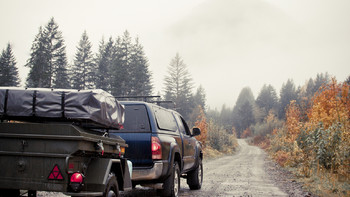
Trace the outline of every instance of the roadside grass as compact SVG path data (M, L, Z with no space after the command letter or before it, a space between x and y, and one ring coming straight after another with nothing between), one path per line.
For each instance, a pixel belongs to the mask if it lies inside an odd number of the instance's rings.
M338 174L332 173L328 170L318 167L306 169L300 166L296 165L287 165L288 163L286 162L284 152L282 151L277 152L271 151L270 147L265 144L271 144L264 141L257 143L254 140L254 138L248 138L247 141L249 144L257 146L261 148L268 153L269 157L277 163L282 167L292 173L295 177L296 181L303 184L305 190L317 196L324 197L346 197L350 196L350 181L348 177L342 176Z
M210 143L205 143L207 144L206 147L203 148L204 160L209 160L213 159L227 155L231 155L235 153L236 153L239 148L239 146L236 138L234 137L236 136L231 136L229 137L232 142L230 146L224 145L220 148L221 150L220 151L208 145Z
M337 174L332 173L318 169L316 172L310 171L308 176L306 176L302 173L300 168L294 167L286 167L284 168L293 173L296 177L298 182L303 183L305 189L318 196L323 197L336 197L343 196L345 197L350 196L350 182L344 177Z

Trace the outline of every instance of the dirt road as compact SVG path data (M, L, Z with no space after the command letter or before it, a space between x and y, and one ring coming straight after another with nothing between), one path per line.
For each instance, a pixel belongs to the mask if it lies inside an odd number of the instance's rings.
M238 152L234 155L208 161L204 161L204 180L201 190L190 190L186 183L185 179L181 179L181 185L180 196L225 196L264 197L279 196L277 197L292 196L309 196L307 192L303 192L300 185L289 180L286 180L285 175L277 170L275 165L268 159L266 153L258 147L248 145L245 140L238 140L240 148ZM151 189L141 188L139 187L135 190L124 193L124 197L135 196L156 196L156 191Z
M289 195L279 189L269 177L265 171L265 153L257 147L248 145L244 140L238 140L240 147L239 152L233 156L226 156L222 158L205 163L204 174L204 180L201 191L191 191L184 187L182 194L185 196L255 196L287 196Z
M248 145L245 140L238 140L240 148L238 152L235 155L227 156L204 162L204 179L201 190L190 190L186 183L185 179L181 179L181 185L180 196L234 196L253 197L276 196L280 197L289 196L310 196L306 191L306 193L301 190L301 186L294 182L286 179L285 174L279 170L277 170L277 166L267 158L266 153L258 147ZM126 197L151 196L157 196L156 190L137 186L134 190L126 192L122 192L122 196Z

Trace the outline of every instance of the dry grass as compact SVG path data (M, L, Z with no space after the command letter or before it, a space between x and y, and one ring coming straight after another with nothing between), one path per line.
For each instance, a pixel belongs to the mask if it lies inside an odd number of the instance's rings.
M298 177L297 181L304 183L304 187L309 191L318 196L323 197L346 197L350 196L350 180L347 179L342 176L339 176L339 174L334 174L326 171L320 170L319 170L315 172L311 171L309 172L310 176L309 177L305 177L300 171L300 169L294 168L286 168Z

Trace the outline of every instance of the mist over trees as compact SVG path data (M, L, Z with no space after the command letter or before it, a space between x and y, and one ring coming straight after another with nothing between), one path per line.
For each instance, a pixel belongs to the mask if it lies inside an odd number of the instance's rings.
M206 131L199 138L206 144L218 150L224 150L228 147L235 147L231 140L236 137L258 136L262 139L282 127L286 119L286 113L292 101L300 108L300 116L303 121L308 119L307 109L314 104L313 97L323 86L331 81L328 73L317 74L316 78L310 78L304 85L296 87L292 78L282 84L282 88L278 92L271 84L264 84L256 98L254 96L250 87L243 87L234 106L223 105L220 110L210 109L206 104L206 97L205 88L201 85L195 89L193 80L184 59L178 53L170 60L166 76L164 76L164 90L158 94L163 96L160 100L174 101L176 110L188 120L190 127L195 126L200 127ZM92 44L89 40L88 32L84 31L80 39L77 43L73 64L68 64L66 50L62 33L52 17L45 27L39 27L39 31L34 40L30 52L30 57L25 66L30 68L26 81L26 87L61 88L89 89L98 88L109 92L115 96L149 96L153 94L152 74L149 69L149 62L138 37L132 38L127 30L115 39L111 36L106 41L103 37L99 44L97 53L92 52ZM7 47L2 53L0 59L0 86L19 86L18 71L11 47L9 43ZM350 75L345 82L350 84Z
M40 26L38 34L36 35L31 47L30 57L25 65L29 70L25 85L26 87L59 88L89 89L96 88L102 89L109 92L115 96L121 96L142 95L147 96L151 95L153 91L152 74L149 70L149 64L142 45L137 36L134 40L126 30L123 35L116 38L110 37L107 42L102 37L97 54L92 51L92 44L89 39L88 32L84 31L77 45L75 54L73 64L68 64L66 49L64 42L63 35L54 19L52 17L44 27ZM9 45L7 49L3 51L1 58L1 71L1 86L19 86L18 71L15 59L13 55L11 45Z

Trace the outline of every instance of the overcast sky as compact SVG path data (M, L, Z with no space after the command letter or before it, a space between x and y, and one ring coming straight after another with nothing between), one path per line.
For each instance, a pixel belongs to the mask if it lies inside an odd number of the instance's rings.
M127 29L133 38L138 36L148 58L156 93L162 90L164 77L171 59L178 53L187 65L196 87L202 85L206 91L207 103L211 108L220 108L224 104L232 108L242 88L250 86L256 98L263 84L270 84L274 86L278 93L283 83L292 78L296 85L303 85L310 77L314 77L319 73L327 72L341 81L345 80L350 74L350 1L345 0L175 0L32 0L0 0L0 50L4 50L8 42L12 43L14 53L23 83L24 84L28 69L23 67L29 57L31 46L40 26L45 26L53 16L63 34L66 43L68 60L72 64L77 45L85 29L93 46L93 52L97 51L98 45L102 38L121 36Z

